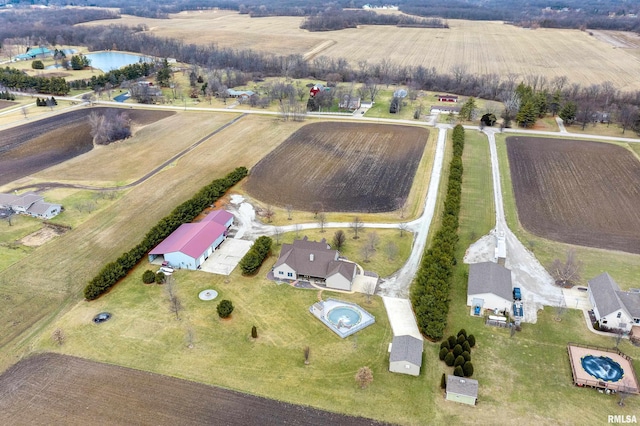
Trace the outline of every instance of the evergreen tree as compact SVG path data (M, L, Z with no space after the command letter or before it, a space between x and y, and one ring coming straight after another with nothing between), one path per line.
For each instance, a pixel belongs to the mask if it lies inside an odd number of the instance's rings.
M570 101L563 105L559 112L559 117L563 120L566 125L570 125L576 120L577 107L575 103Z
M477 108L474 97L470 97L463 105L460 110L459 115L463 120L472 121L474 118Z
M522 127L532 127L535 123L537 115L537 111L533 101L528 101L521 107L516 116L516 122Z

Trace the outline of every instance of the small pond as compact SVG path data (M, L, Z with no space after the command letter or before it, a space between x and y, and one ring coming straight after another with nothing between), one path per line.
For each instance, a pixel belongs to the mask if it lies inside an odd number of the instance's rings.
M98 52L85 55L90 61L90 65L105 72L121 68L125 66L141 62L152 62L153 58L143 55L120 52Z

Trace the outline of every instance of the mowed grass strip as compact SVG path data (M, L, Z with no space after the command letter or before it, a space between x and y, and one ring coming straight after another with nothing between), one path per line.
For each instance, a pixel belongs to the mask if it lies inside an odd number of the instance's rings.
M352 123L325 122L309 124L300 129L254 167L245 186L249 194L265 202L282 206L289 204L298 209L349 212L381 212L397 210L398 200L407 198L429 134L428 130L418 127Z
M33 325L41 319L48 320L67 300L78 301L81 296L80 291L91 277L106 263L113 260L141 240L147 230L179 204L192 196L197 190L217 177L223 176L240 164L250 167L288 136L297 127L276 120L257 117L246 117L223 131L180 159L174 167L168 168L122 195L107 207L90 215L87 220L62 236L34 250L29 257L15 263L0 273L0 325L4 331L0 336L0 366L4 367L15 361L16 354L29 350L26 341L39 329ZM212 132L219 125L215 121L210 128ZM120 159L116 154L111 161L116 162ZM208 122L202 121L201 126L206 127Z

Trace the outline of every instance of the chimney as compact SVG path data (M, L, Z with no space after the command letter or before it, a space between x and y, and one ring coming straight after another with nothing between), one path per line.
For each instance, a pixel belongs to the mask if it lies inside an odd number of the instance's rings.
M314 260L314 255L312 252L309 256L309 259L312 263Z

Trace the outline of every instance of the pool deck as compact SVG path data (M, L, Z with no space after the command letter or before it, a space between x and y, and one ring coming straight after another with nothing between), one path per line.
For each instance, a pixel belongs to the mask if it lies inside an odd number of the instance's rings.
M607 389L615 391L624 391L628 393L639 394L638 380L632 364L632 359L616 349L610 349L569 343L567 347L572 369L574 384L578 386L587 386L602 389ZM581 358L588 355L608 357L619 364L624 370L624 375L622 379L616 382L607 382L596 379L583 369L581 362Z

